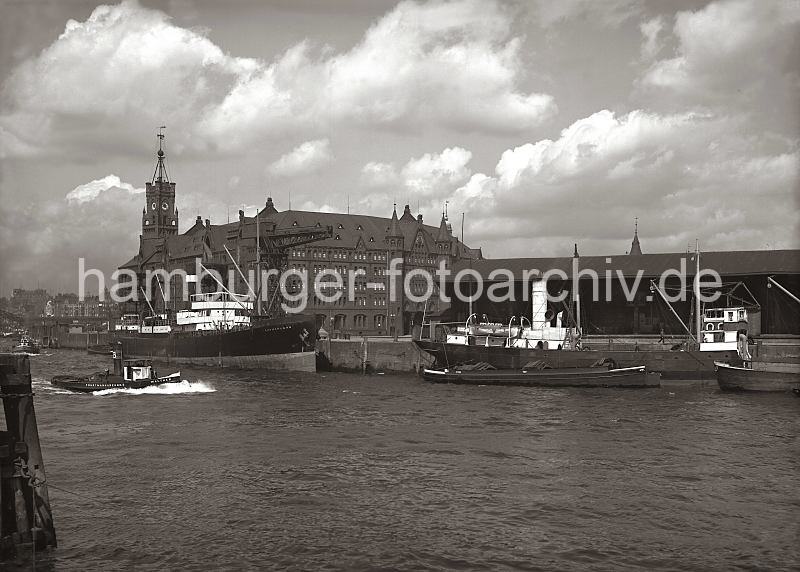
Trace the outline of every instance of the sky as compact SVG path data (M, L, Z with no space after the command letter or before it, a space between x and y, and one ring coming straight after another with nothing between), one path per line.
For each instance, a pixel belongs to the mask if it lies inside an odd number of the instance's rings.
M351 0L128 1L105 5L79 0L0 0L0 296L17 287L46 287L52 292L77 290L78 258L108 273L137 253L144 185L153 176L158 126L165 125L168 172L176 184L181 232L191 227L197 214L223 224L243 207L250 216L271 196L279 208L349 212L385 216L406 204L436 226L445 206L458 234L464 212L464 240L491 258L570 255L575 242L582 254L626 254L637 218L643 252L683 252L698 239L701 250L799 248L800 239L800 0L722 0L712 1L577 0L506 2L487 0L419 1Z

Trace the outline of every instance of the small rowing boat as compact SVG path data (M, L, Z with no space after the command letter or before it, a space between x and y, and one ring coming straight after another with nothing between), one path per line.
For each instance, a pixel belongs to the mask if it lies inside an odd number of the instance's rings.
M795 391L800 387L800 375L796 372L762 368L754 369L750 367L740 367L721 362L715 362L717 379L720 389L726 391L788 392Z

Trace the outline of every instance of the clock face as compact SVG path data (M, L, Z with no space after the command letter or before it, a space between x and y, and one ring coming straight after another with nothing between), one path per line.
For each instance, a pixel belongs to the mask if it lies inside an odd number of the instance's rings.
M152 210L156 210L157 208L157 203L155 202L154 201L151 205Z
M163 202L162 205L162 210L166 211L168 208L168 204L167 202Z

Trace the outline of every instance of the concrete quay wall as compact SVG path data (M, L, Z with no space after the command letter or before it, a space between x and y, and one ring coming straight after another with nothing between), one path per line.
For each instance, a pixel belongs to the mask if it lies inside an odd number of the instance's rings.
M53 341L53 345L57 343L57 347L72 349L85 349L90 346L107 344L111 342L111 335L107 332L91 332L87 333L71 333L61 334ZM46 342L46 340L41 341Z
M352 371L397 372L417 372L421 368L431 364L433 360L425 353L420 351L409 337L403 337L395 341L391 338L365 338L345 340L320 340L317 344L317 350L323 353L331 361L331 368L335 370Z

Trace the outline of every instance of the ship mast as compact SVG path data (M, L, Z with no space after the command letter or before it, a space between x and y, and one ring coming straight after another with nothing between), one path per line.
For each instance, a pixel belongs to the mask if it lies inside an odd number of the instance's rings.
M256 290L257 294L256 299L256 315L261 315L261 297L262 295L261 274L260 237L260 232L259 213L257 207L256 212Z
M700 263L699 242L696 238L696 243L695 260L696 264L694 285L695 307L696 335L697 343L700 344L702 337L702 321L700 297Z

